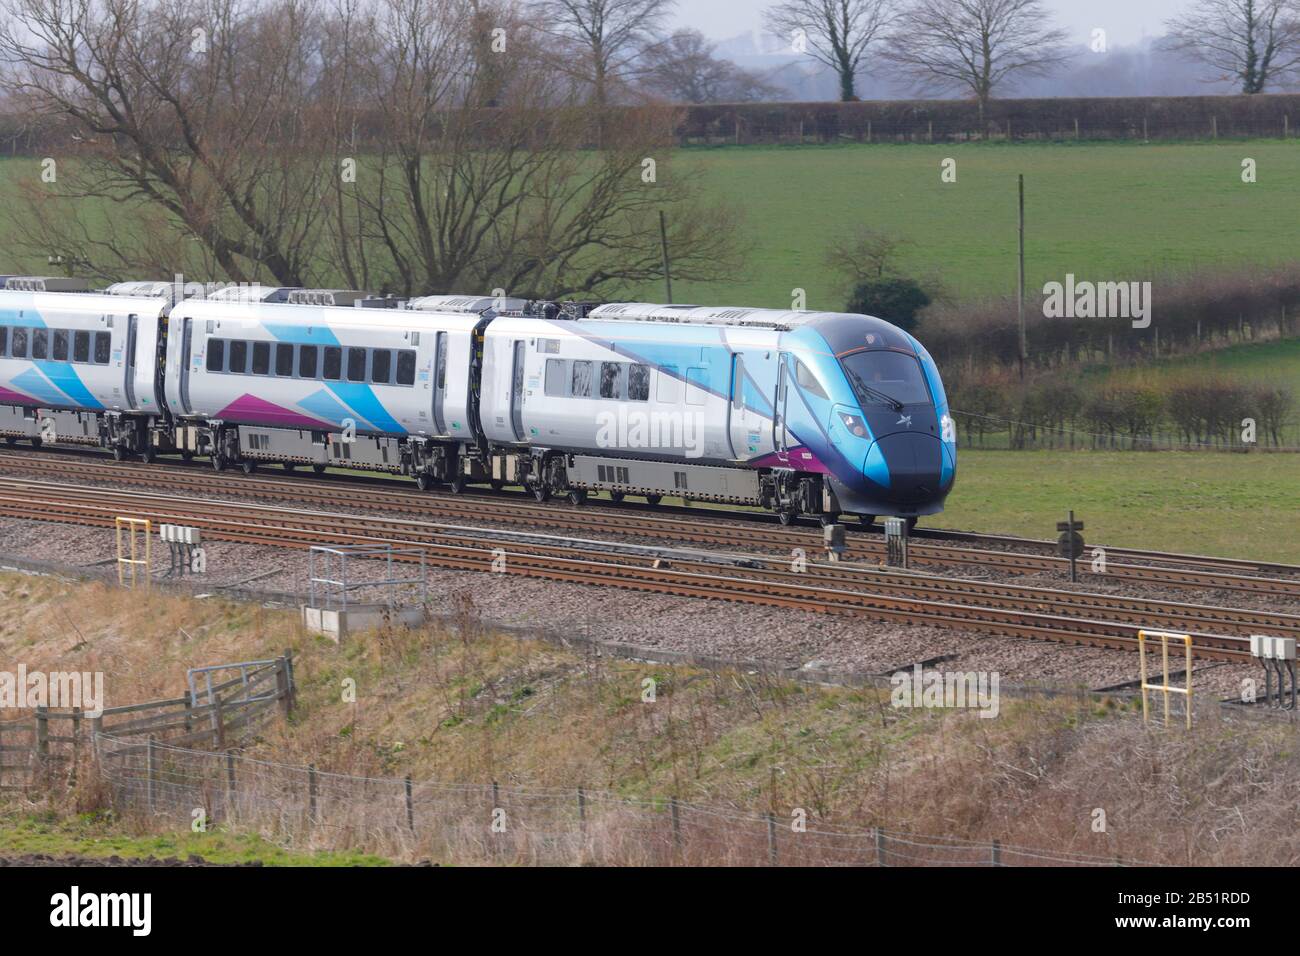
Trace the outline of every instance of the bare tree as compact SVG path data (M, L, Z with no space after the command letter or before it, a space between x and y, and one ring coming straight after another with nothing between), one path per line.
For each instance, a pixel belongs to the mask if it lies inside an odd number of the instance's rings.
M377 115L374 153L360 169L355 183L340 187L330 239L347 285L405 293L506 290L511 295L554 297L578 293L608 294L663 277L657 214L667 211L674 278L706 279L726 274L740 263L732 211L700 202L696 181L670 166L678 113L667 107L645 106L606 114L569 101L566 78L556 74L527 23L500 9L512 52L487 69L455 0L378 0L376 13L361 32L374 41L355 50L357 74ZM480 109L484 81L499 94L500 106Z
M589 87L593 103L600 108L608 105L616 88L624 84L642 55L660 41L664 22L677 0L538 0L531 8L535 24L562 44L556 64L569 75Z
M67 155L57 156L53 180L26 183L24 215L15 217L18 244L34 254L44 249L101 271L206 268L238 281L268 277L286 284L303 284L316 265L310 237L321 214L317 152L304 148L316 138L310 88L320 69L315 19L303 0L270 0L250 6L234 0L4 0L0 47L8 84L31 112L68 124L76 134Z
M896 0L785 0L764 12L766 30L790 41L795 50L806 52L835 71L839 77L842 101L856 100L856 77L865 70L865 61L872 48L894 21Z
M1300 61L1300 13L1294 0L1197 0L1189 11L1167 23L1168 32L1163 42L1166 47L1183 52L1207 65L1213 72L1212 80L1229 80L1240 84L1243 94L1262 93L1269 85L1294 72Z
M981 124L994 90L1013 74L1044 74L1065 60L1064 31L1051 27L1049 15L1039 0L916 0L899 18L897 27L890 37L885 56L909 75L919 90L937 93L964 91L978 101Z
M674 34L646 55L644 84L648 90L676 102L693 104L750 102L776 95L777 87L767 83L755 72L743 69L732 62L715 56L715 47L698 30L683 30Z

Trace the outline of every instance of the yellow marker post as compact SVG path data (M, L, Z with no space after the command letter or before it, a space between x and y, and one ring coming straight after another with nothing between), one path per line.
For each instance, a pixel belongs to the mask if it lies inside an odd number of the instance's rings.
M139 569L143 567L143 581L146 588L151 584L151 521L147 519L119 516L115 518L115 530L117 549L117 567L120 586L136 588L139 578ZM137 544L137 532L142 532L144 558L140 558ZM127 549L123 545L123 531L127 534ZM129 586L126 572L129 568Z
M1144 722L1149 720L1148 690L1158 690L1162 692L1164 700L1164 724L1168 726L1170 711L1170 693L1185 694L1186 729L1190 729L1192 724L1192 640L1190 635L1158 631L1139 630L1138 637L1140 664L1140 680ZM1169 680L1169 643L1172 639L1184 642L1185 652L1185 661L1186 687L1171 686ZM1145 642L1147 638L1157 638L1161 640L1162 662L1162 683L1158 685L1148 683L1145 653Z

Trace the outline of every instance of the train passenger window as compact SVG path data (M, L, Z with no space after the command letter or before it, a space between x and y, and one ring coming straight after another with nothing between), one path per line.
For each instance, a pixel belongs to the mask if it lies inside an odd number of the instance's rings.
M411 350L403 350L398 352L396 376L397 385L414 385L416 361L416 352ZM445 379L441 376L437 387L442 388L445 384ZM445 377L445 370L440 370L440 375Z
M373 351L370 381L377 384L390 384L392 367L392 350L378 349Z
M73 342L73 361L81 363L89 362L90 333L86 331L79 331L74 333Z
M270 344L265 342L253 342L252 370L253 374L262 375L268 374L270 366Z
M658 402L676 404L680 399L680 381L677 376L677 366L665 366L659 371L656 395Z
M57 361L68 361L68 342L69 332L66 330L53 330L52 354L52 358Z
M809 368L803 362L795 359L796 370L795 375L798 385L813 394L824 399L829 399L828 394Z
M642 364L630 364L628 374L628 399L632 401L649 401L649 392L650 367Z
M339 380L341 376L342 349L338 347L324 347L323 376L326 380Z
M601 362L600 397L618 399L623 398L627 366L623 363Z
M317 374L317 359L318 351L316 346L302 344L299 348L298 365L298 376L302 378L315 378Z
M241 340L231 340L229 344L229 358L228 371L239 374L244 374L247 369L247 361L248 343Z
M47 329L34 329L32 335L32 344L31 357L34 359L43 359L47 358L48 350L48 339L49 337Z
M111 347L111 333L107 332L95 332L94 363L105 365L109 364ZM89 333L78 333L74 348L75 353L82 351L80 343L80 335Z
M275 350L275 375L289 377L293 376L294 356L294 347L286 343L277 343Z
M347 358L347 380L354 382L365 381L366 361L366 349L360 348L349 348Z
M20 327L15 327L13 331L10 356L17 358L25 358L27 355L28 341L28 329Z
M547 359L545 371L544 394L553 397L561 397L566 395L566 384L567 378L566 374L565 361L560 359Z
M570 396L577 397L590 397L592 393L591 388L593 370L591 361L573 361L572 366Z
M4 326L0 326L0 357L7 355L8 327Z
M219 372L223 370L225 355L225 342L220 339L213 338L208 340L206 360L206 370L210 372Z
M700 367L687 369L687 385L686 394L687 404L691 405L702 406L706 404L707 394L706 384L707 378L707 369Z

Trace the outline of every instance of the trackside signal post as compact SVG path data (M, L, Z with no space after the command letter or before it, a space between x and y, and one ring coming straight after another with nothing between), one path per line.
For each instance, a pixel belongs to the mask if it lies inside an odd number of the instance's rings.
M1140 667L1140 681L1144 722L1149 720L1148 690L1162 691L1164 698L1164 724L1168 726L1170 713L1170 693L1185 694L1186 701L1185 710L1186 728L1190 730L1192 722L1192 641L1190 635L1156 631L1138 630L1138 644ZM1170 686L1169 663L1169 641L1183 641L1185 649L1185 687ZM1145 643L1148 638L1157 638L1161 641L1162 663L1162 684L1148 684L1145 651Z
M1061 533L1058 539L1058 550L1061 555L1069 558L1070 564L1070 582L1078 582L1076 560L1083 552L1085 542L1080 533L1084 527L1083 521L1075 521L1074 512L1070 510L1067 522L1058 522L1056 528Z

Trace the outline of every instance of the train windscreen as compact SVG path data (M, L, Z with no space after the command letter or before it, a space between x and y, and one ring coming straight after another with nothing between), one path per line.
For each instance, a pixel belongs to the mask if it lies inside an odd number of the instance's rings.
M927 404L932 401L917 357L900 352L885 350L870 350L844 356L840 361L862 405L892 405Z

